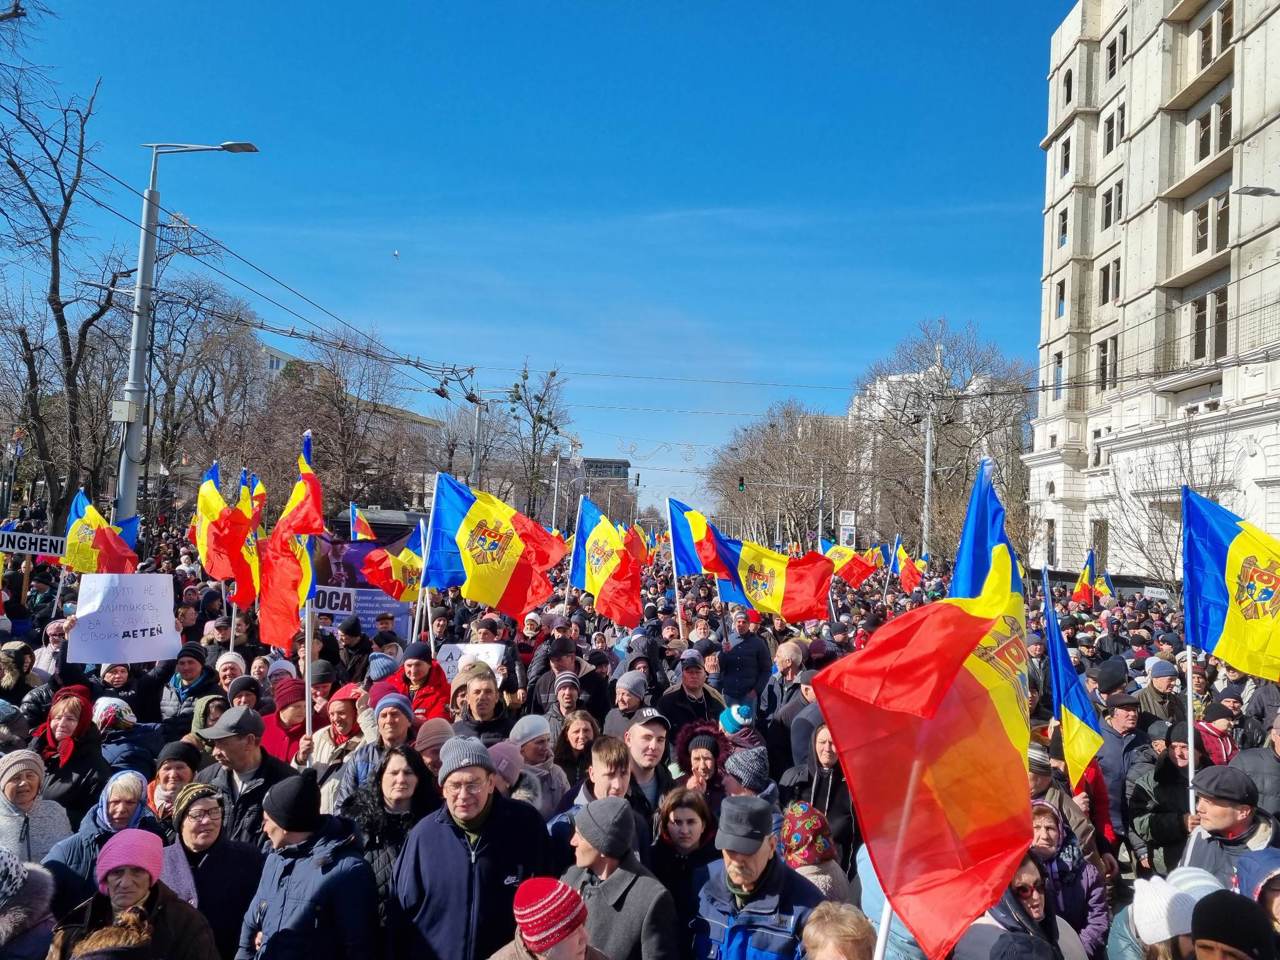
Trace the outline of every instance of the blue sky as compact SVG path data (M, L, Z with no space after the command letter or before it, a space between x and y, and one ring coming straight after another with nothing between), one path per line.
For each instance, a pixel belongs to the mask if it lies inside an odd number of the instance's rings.
M836 412L860 371L924 317L969 321L1033 358L1038 325L1045 90L1049 37L1071 6L1066 1L973 5L923 0L914 4L709 2L687 3L92 3L80 0L41 26L35 52L72 92L101 79L98 162L141 188L147 172L142 142L253 140L261 154L174 156L161 167L161 201L340 316L404 352L479 367L482 387L502 387L523 360L568 371L654 374L693 382L572 377L567 396L587 456L627 456L641 473L647 499L698 497L695 465L745 417L788 395ZM234 262L225 268L331 330L337 324ZM93 220L97 235L134 255L136 232L118 220ZM826 390L700 383L703 378L824 385ZM114 205L136 217L138 198L115 189ZM249 295L266 320L297 322ZM619 406L727 413L720 415L602 409ZM405 405L439 412L413 393Z

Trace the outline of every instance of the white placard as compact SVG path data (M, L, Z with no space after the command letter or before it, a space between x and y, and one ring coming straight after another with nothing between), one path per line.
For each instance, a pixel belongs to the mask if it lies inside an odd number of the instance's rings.
M174 614L173 579L169 574L86 574L81 578L77 606L77 622L68 640L68 661L78 663L137 663L171 659L176 656L181 645Z
M66 553L66 538L40 534L15 531L0 531L0 552L8 554L23 554L61 556Z
M441 666L448 680L452 682L459 669L459 661L468 654L486 663L496 671L503 661L506 648L504 644L496 643L468 643L466 644L446 644L439 646L436 652L437 661Z
M840 510L838 513L838 523L842 526L856 526L856 511L850 510Z
M1143 595L1147 598L1168 601L1170 600L1170 595L1168 591L1162 587L1150 586L1149 585L1142 588Z

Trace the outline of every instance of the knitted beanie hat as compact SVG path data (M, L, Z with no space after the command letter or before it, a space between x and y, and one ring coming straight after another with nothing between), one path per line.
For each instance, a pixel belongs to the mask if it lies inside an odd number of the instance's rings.
M269 678L278 673L284 673L295 678L297 677L297 669L293 663L287 660L279 659L272 662L269 666L267 672L267 677Z
M566 671L555 674L554 688L557 693L563 687L571 687L576 690L580 689L581 684L577 674L571 671Z
M587 909L579 894L560 880L548 877L535 877L525 881L517 888L513 902L513 915L522 941L527 949L535 953L546 952L566 939L587 921Z
M408 697L403 694L392 692L384 695L377 700L375 707L378 714L389 708L397 709L404 713L411 724L415 718L412 704Z
M441 764L438 777L438 783L443 786L450 775L458 770L474 766L479 767L491 773L497 771L488 751L477 737L453 737L442 746L440 753Z
M247 669L244 659L239 653L231 652L226 652L219 656L215 663L215 669L220 671L221 667L227 663L232 663L237 665L243 673Z
M288 777L272 786L263 799L262 809L279 826L286 831L315 832L321 825L321 798L315 768L306 768L300 775Z
M514 743L509 741L500 741L488 747L489 755L497 773L505 780L508 785L514 785L523 769L523 759L518 746Z
M731 754L725 762L725 771L736 779L746 790L757 795L766 790L770 783L767 748L761 746L747 749L740 749Z
M366 675L369 680L375 682L390 676L396 670L396 663L393 658L382 653L375 652L368 655Z
M223 809L225 816L226 796L220 790L209 784L197 782L190 782L180 789L174 802L172 821L175 828L180 830L189 808L197 801L209 798L215 799Z
M419 752L432 748L439 748L453 736L452 725L446 720L438 717L427 719L419 729L414 742L414 749Z
M689 751L691 755L694 750L705 749L718 759L720 750L720 744L714 736L708 733L705 733L694 736L689 742Z
M273 694L277 711L281 710L294 704L303 702L306 698L306 686L302 681L291 677L286 677L281 679L274 685Z
M253 694L256 702L262 700L262 691L261 684L253 677L246 674L234 679L227 688L227 699L233 702L238 695L247 692Z
M154 884L159 878L162 870L163 852L163 840L150 831L127 827L115 833L106 843L99 854L95 874L99 891L107 894L106 878L111 871L120 867L136 867L146 870Z
M1192 915L1196 901L1192 896L1179 890L1163 878L1157 875L1149 879L1136 879L1134 887L1134 898L1131 910L1134 930L1143 945L1150 946L1191 932Z
M647 690L647 677L644 672L637 670L631 670L622 674L616 683L616 687L624 690L638 698L643 699Z
M581 808L575 816L575 828L588 843L604 856L621 860L633 849L635 841L635 823L631 806L625 799L618 797L607 797L592 801Z
M1258 903L1242 895L1226 890L1220 890L1207 895L1195 905L1192 916L1191 935L1194 940L1209 940L1232 947L1253 960L1273 960L1275 953L1272 927L1265 911Z
M731 735L738 732L744 728L752 726L753 718L751 707L747 703L725 708L719 715L719 724L726 734Z
M40 756L31 750L21 749L0 756L0 790L4 787L8 780L21 770L30 770L36 774L42 787L45 779L45 766Z
M508 739L519 746L523 745L542 736L550 737L551 732L549 722L545 715L531 714L522 717L514 724L509 735Z
M27 873L27 866L21 859L7 849L0 848L0 907L6 906L21 890L26 881Z
M200 643L189 642L182 645L175 659L190 658L196 660L203 666L206 664L207 660L206 650Z

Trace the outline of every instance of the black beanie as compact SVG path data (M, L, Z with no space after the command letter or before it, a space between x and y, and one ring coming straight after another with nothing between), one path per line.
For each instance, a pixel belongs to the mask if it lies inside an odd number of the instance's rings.
M1254 960L1274 960L1275 954L1272 929L1265 912L1259 904L1245 896L1226 890L1217 890L1200 899L1194 908L1192 919L1192 936L1194 940L1210 940L1235 948Z
M1233 719L1234 715L1230 709L1220 702L1214 702L1206 705L1202 718L1204 722L1209 723L1222 719Z
M306 768L300 775L289 777L271 787L263 801L263 809L279 827L287 831L313 832L319 828L321 819L320 807L321 803L320 791L314 768Z
M205 665L207 661L207 654L205 649L200 643L186 643L181 646L176 659L187 657L197 660L200 664Z

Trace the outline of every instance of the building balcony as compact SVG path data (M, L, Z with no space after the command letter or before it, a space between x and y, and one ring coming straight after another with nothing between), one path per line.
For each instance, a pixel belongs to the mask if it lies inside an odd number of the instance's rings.
M1215 155L1200 163L1189 173L1166 188L1158 197L1166 200L1183 199L1193 194L1222 174L1232 170L1233 152L1229 144Z
M1231 261L1231 249L1228 247L1210 256L1199 255L1189 265L1170 275L1158 283L1160 287L1172 289L1182 289L1229 266Z
M1234 67L1234 45L1230 45L1206 67L1194 76L1179 89L1175 91L1172 97L1161 106L1162 110L1169 112L1186 110L1204 97L1220 82L1232 74Z

